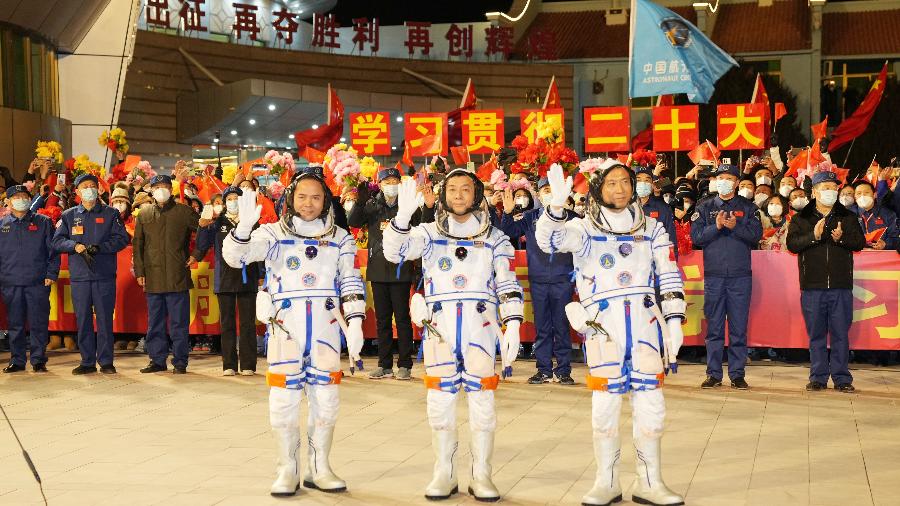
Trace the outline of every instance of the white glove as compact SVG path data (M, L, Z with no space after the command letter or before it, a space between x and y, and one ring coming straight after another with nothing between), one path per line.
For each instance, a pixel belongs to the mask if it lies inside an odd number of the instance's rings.
M411 178L405 178L399 185L397 201L397 214L394 221L397 226L404 229L409 228L410 221L413 215L418 208L417 199L417 186L415 180Z
M671 363L676 363L678 353L683 343L684 337L682 327L682 323L680 318L671 318L666 323L668 327L668 337L669 359Z
M511 320L507 323L507 327L503 334L501 345L501 362L504 369L511 366L516 359L518 354L520 342L520 322L517 320Z
M212 220L214 216L214 212L212 204L206 204L203 208L201 213L200 218L206 220Z
M348 327L347 332L345 336L347 344L349 357L352 363L355 363L360 360L360 353L364 343L364 340L362 328L362 318L353 318L347 323Z
M234 231L235 235L238 239L245 240L249 239L254 226L260 219L262 209L262 205L257 205L256 192L249 190L245 190L238 198L238 213L239 221Z
M573 180L571 176L565 177L562 167L558 164L552 164L548 173L548 179L551 189L551 206L552 210L559 212L565 205L571 193L573 185Z

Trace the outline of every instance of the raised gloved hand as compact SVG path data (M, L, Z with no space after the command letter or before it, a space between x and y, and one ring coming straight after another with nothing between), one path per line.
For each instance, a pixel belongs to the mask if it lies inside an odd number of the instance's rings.
M683 344L684 337L682 327L682 323L680 318L671 318L666 323L668 327L668 340L667 344L669 352L669 358L670 364L677 364L677 356L680 349ZM677 367L672 367L673 372L677 371Z
M393 221L399 228L408 229L410 221L413 215L418 208L417 195L417 186L415 180L411 178L405 178L399 185L397 201L397 214Z
M512 364L516 359L518 354L520 342L520 321L516 320L512 320L507 323L507 327L502 336L501 349L501 364L503 368L502 377L506 378L512 375Z
M206 204L203 208L199 218L206 220L212 220L214 216L214 212L212 204Z
M352 363L360 362L360 353L364 343L364 338L362 328L362 318L353 318L347 322L348 328L345 336L347 344L349 357Z
M256 192L251 190L245 190L238 198L238 213L239 221L234 231L235 236L239 239L244 240L248 240L252 232L254 225L259 221L261 214L262 206L257 204Z
M554 164L550 167L547 178L551 188L551 208L558 213L562 207L564 207L571 193L573 185L573 180L571 176L565 177L562 167L558 164Z

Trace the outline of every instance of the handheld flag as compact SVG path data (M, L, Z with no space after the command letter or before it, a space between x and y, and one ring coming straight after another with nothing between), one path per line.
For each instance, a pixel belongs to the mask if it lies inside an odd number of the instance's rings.
M737 66L737 62L729 55L715 45L695 26L677 14L648 0L632 0L629 52L629 94L630 98L654 96L664 94L686 93L692 103L707 103L714 92L715 82L733 66Z
M851 116L843 121L832 133L832 140L829 146L830 151L835 151L840 147L856 138L864 132L872 118L876 109L879 104L884 92L887 74L887 63L885 63L878 77L874 82L869 92L864 100Z

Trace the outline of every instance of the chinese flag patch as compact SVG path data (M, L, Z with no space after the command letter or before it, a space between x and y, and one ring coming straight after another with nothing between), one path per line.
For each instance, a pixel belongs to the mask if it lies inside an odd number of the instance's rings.
M675 254L675 250L674 245L670 245L669 248L669 260L671 261L675 261L676 259Z
M95 223L99 224L103 224L104 222L104 218L100 217L98 217L97 219L96 217Z

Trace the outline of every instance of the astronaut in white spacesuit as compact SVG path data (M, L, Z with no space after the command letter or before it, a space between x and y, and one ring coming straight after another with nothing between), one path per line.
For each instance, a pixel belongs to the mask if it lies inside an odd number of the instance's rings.
M223 243L223 257L230 266L238 268L253 262L265 262L265 283L257 297L257 318L267 324L267 350L270 422L278 450L276 477L270 492L277 497L295 495L300 483L298 452L300 448L299 405L304 391L308 399L308 461L303 481L305 487L330 492L346 491L346 483L334 474L328 462L339 405L338 387L342 376L340 358L342 328L345 335L351 360L357 361L363 344L362 323L365 312L364 285L355 263L356 246L353 237L346 231L334 225L331 194L324 181L321 167L309 167L296 176L285 191L285 207L280 221L252 230L260 215L255 193L246 191L239 199L239 223Z
M499 339L503 375L508 375L518 352L520 325L523 313L523 293L513 269L514 250L505 234L492 226L482 183L472 171L459 168L448 173L443 182L437 204L435 222L410 228L410 219L416 208L416 185L413 179L404 180L399 191L397 215L384 232L383 247L386 259L397 264L422 258L424 300L416 296L411 304L411 312L416 325L427 328L423 348L427 394L427 415L432 431L432 444L436 459L433 478L426 488L426 499L446 499L459 490L454 458L457 450L456 409L457 394L463 388L467 394L471 432L472 477L468 491L479 501L496 501L501 497L491 478L491 460L496 422L494 393L500 379L495 373L495 352Z
M623 499L618 473L620 446L618 424L623 395L631 391L637 481L632 491L632 501L643 504L668 505L683 504L683 498L665 486L661 474L660 441L663 431L665 404L661 388L668 368L677 370L676 357L683 340L681 325L685 314L683 280L675 262L674 247L662 224L643 214L640 203L635 196L635 172L611 158L589 176L589 191L585 218L566 221L563 207L572 189L572 177L566 178L558 165L552 166L549 173L553 201L537 222L536 239L545 252L572 252L575 270L576 286L580 301L568 305L567 314L574 329L585 336L585 353L589 368L587 384L592 391L592 428L597 471L595 485L582 500L585 505L606 505ZM662 308L655 303L657 284Z

